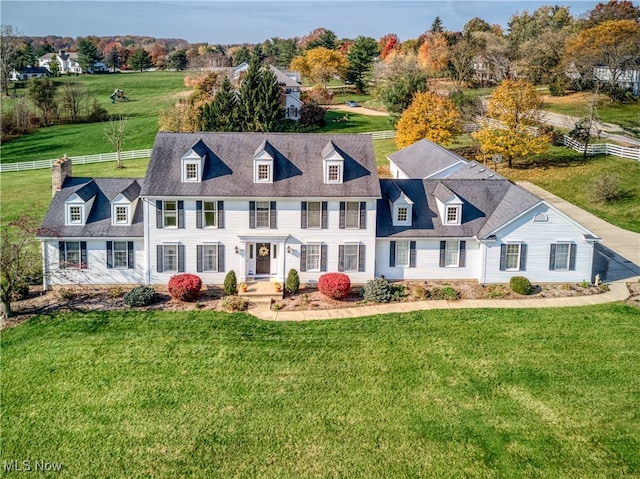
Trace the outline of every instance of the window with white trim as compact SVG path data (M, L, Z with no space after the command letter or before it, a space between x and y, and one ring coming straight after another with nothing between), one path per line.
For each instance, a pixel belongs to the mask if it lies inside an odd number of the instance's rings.
M307 202L307 228L313 228L320 229L322 224L321 217L321 202L311 202Z
M408 208L406 207L398 207L397 210L397 219L396 217L397 222L406 222L408 218Z
M340 165L336 164L332 164L328 165L328 174L327 176L328 182L340 182L340 169L341 169Z
M178 272L178 244L168 244L163 246L163 272Z
M447 207L446 216L446 223L449 224L458 224L459 222L459 207L455 206L449 206Z
M202 201L202 220L203 227L217 227L217 201Z
M198 165L195 163L186 163L185 166L185 181L197 181L198 179Z
M409 251L410 253L410 244L408 240L401 240L396 242L395 265L401 267L408 267L410 258Z
M168 228L175 227L177 228L177 200L168 200L163 202L163 226Z
M360 226L359 222L360 218L360 202L346 202L345 207L345 228L351 228L358 229Z
M60 269L84 269L88 268L87 261L87 255L86 242L82 241L59 241L59 265Z
M83 224L83 206L68 205L68 224Z
M270 228L270 201L256 201L256 210L255 214L256 224L256 228Z
M445 267L458 267L460 258L460 242L458 241L448 240L450 241L446 241L445 250Z
M218 244L205 244L202 248L202 271L217 272L218 270Z
M129 263L128 252L128 245L127 241L114 241L113 244L112 254L113 256L113 267L117 269L124 269L128 268Z
M115 223L118 224L128 224L128 207L126 206L115 206Z
M358 244L344 244L344 272L357 272L359 269L359 255Z
M320 271L321 265L321 245L317 244L311 244L306 246L306 271Z
M569 270L570 249L571 245L570 243L557 243L555 249L555 270Z
M506 270L520 270L520 252L521 244L517 243L506 244L505 266Z

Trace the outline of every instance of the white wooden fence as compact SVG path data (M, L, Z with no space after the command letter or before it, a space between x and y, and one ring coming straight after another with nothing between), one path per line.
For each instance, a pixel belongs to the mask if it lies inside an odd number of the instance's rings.
M0 164L0 172L7 172L50 168L57 159L45 160L15 163ZM116 161L117 157L117 153L108 153L80 156L70 157L72 164L86 164L103 162ZM150 158L152 149L146 149L144 150L137 150L121 152L120 156L121 160L128 160L140 158Z
M607 143L596 143L587 145L586 149L586 153L590 155L601 154L612 155L624 158L634 159L640 161L640 148L636 147L623 147L618 145ZM585 149L584 144L564 134L563 139L564 145L580 153L584 153Z
M394 130L386 130L388 131L383 131L364 133L362 134L369 134L371 135L373 140L390 139L392 139L396 137L396 131Z

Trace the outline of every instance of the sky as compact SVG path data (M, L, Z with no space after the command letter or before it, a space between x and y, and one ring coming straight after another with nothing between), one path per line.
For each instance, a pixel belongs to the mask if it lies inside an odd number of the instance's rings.
M568 5L572 14L577 17L593 8L598 2L590 0L519 0L435 1L401 0L320 1L316 0L247 1L235 0L225 1L213 0L199 1L183 0L161 1L156 0L128 1L99 0L87 1L70 0L12 1L0 0L0 18L2 24L11 25L24 35L31 36L57 35L74 37L92 35L100 36L139 35L160 38L180 38L192 43L204 42L214 44L257 43L273 37L287 38L304 36L315 28L322 27L332 30L340 38L354 38L361 34L377 39L388 33L396 33L401 41L416 38L430 27L436 16L440 17L446 29L459 32L467 21L477 16L492 24L497 23L506 28L510 15L527 10L531 12L543 5Z

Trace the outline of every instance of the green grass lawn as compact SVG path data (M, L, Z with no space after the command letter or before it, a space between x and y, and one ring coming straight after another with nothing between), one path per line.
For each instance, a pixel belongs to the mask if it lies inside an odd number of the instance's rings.
M320 133L362 133L391 130L393 129L386 116L377 116L367 115L339 110L328 110L325 115L326 126L319 130ZM345 117L348 118L348 121L343 121Z
M133 150L151 148L158 130L158 115L161 110L175 103L180 96L192 90L184 86L185 72L146 72L136 73L74 76L55 79L60 85L65 82L81 82L91 96L97 98L111 115L123 115L129 118L124 146L124 150ZM102 123L59 125L39 129L34 132L0 145L1 162L15 162L50 159L60 157L65 153L72 156L111 152L113 148L104 136L105 127ZM117 87L125 91L131 101L112 104L109 97Z
M2 460L7 461L35 460L62 463L61 478L117 477L296 478L316 477L373 478L549 478L636 477L640 472L640 374L640 309L616 304L596 307L543 310L497 310L431 311L319 322L289 323L262 322L248 315L205 312L161 312L157 311L66 313L42 316L2 333Z

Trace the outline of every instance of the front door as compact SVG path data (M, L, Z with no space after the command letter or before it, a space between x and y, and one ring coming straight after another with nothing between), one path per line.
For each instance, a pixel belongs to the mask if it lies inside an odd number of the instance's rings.
M257 251L256 258L256 275L268 275L271 273L270 260L271 255L270 253L271 249L271 245L268 243L257 243L256 246Z

